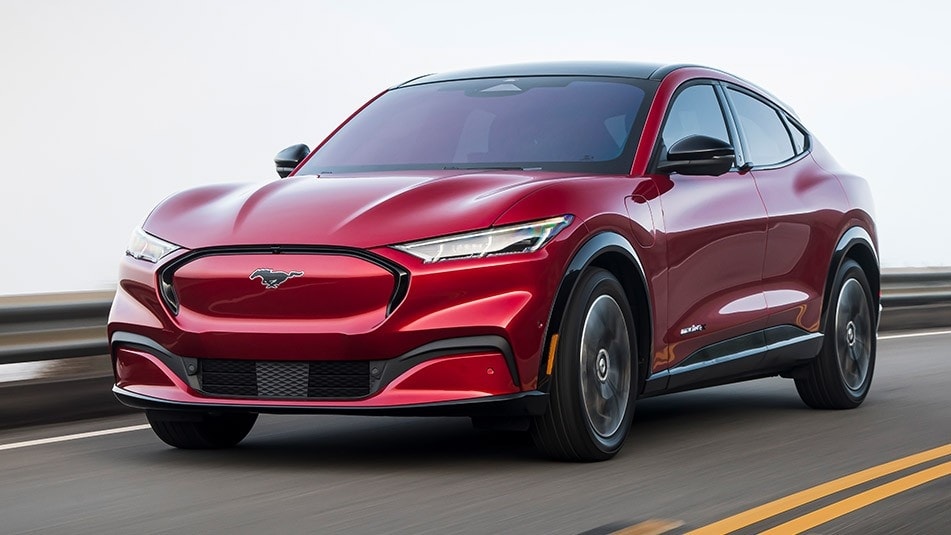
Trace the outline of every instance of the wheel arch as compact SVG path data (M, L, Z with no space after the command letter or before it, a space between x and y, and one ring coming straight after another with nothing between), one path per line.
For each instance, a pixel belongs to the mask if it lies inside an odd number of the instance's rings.
M846 259L851 259L858 263L864 272L869 283L873 301L873 313L877 317L879 313L881 282L880 266L875 246L870 234L863 227L853 226L843 232L834 250L825 282L822 317L824 326L836 273Z
M562 278L552 308L543 344L543 351L538 374L540 388L546 388L549 380L548 365L551 358L553 337L561 332L564 313L568 303L576 287L581 274L587 269L594 267L605 269L614 275L621 284L630 305L635 324L637 357L639 366L638 375L637 394L642 390L649 365L653 336L652 329L653 311L650 301L646 275L637 251L625 237L613 231L604 231L593 236L582 245L572 258Z

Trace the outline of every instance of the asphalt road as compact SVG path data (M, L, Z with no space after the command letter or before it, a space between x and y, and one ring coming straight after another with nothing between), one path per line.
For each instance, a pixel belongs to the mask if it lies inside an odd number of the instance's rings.
M881 340L871 395L860 409L840 412L811 411L800 402L791 381L776 378L639 401L634 429L623 452L612 461L595 464L554 463L537 457L525 436L472 430L467 420L315 416L262 416L249 438L236 450L192 453L167 448L146 429L32 445L28 441L143 424L139 415L0 432L0 533L355 533L473 533L564 534L651 533L627 527L656 518L684 523L668 533L683 533L868 468L951 443L951 334ZM839 511L847 499L879 493L890 483L930 470L940 476L812 528L807 533L951 533L951 478L941 466L951 459L950 453L823 497L745 528L737 533L757 533L822 508Z

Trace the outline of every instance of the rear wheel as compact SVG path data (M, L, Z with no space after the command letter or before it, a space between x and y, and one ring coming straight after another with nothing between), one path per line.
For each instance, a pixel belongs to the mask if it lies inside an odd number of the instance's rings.
M875 363L876 342L874 302L866 275L858 263L848 258L838 270L826 315L823 345L818 357L809 365L804 376L796 379L796 386L802 400L811 407L819 409L851 409L859 406L868 394Z
M168 445L184 449L216 449L233 447L246 437L252 428L257 418L257 414L249 413L223 413L219 414L201 413L183 413L164 411L147 411L146 416L155 434Z
M557 348L550 390L549 407L545 414L534 419L531 431L537 447L544 453L557 459L575 461L597 461L609 459L619 451L627 435L632 421L637 373L637 360L634 356L636 341L632 313L622 286L610 272L602 269L592 269L583 273L568 304L562 324L562 334Z

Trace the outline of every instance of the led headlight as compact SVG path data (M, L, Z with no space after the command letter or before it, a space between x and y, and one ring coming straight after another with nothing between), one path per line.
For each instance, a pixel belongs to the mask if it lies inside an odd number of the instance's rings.
M572 221L571 214L543 220L496 228L398 245L393 247L420 258L426 263L448 260L474 258L507 254L528 253L536 251L545 245Z
M179 246L160 239L147 233L140 228L136 228L133 232L126 250L126 254L134 258L154 263L175 250L179 249Z

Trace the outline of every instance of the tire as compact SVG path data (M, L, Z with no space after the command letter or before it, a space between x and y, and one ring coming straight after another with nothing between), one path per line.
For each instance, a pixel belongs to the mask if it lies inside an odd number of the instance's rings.
M183 449L217 449L233 447L246 437L252 428L257 418L257 413L239 413L199 414L161 411L146 411L146 415L154 433L168 445Z
M638 372L635 351L637 346L632 313L622 286L610 272L596 268L585 271L581 276L569 300L563 319L550 386L549 407L545 414L533 419L531 433L537 448L545 455L559 460L591 462L610 459L620 450L629 431L633 415Z
M866 275L858 263L847 258L837 271L826 313L823 344L819 354L806 369L806 373L795 380L797 390L804 403L815 409L850 409L858 407L867 396L873 375L876 350L876 312L873 307L874 302Z

